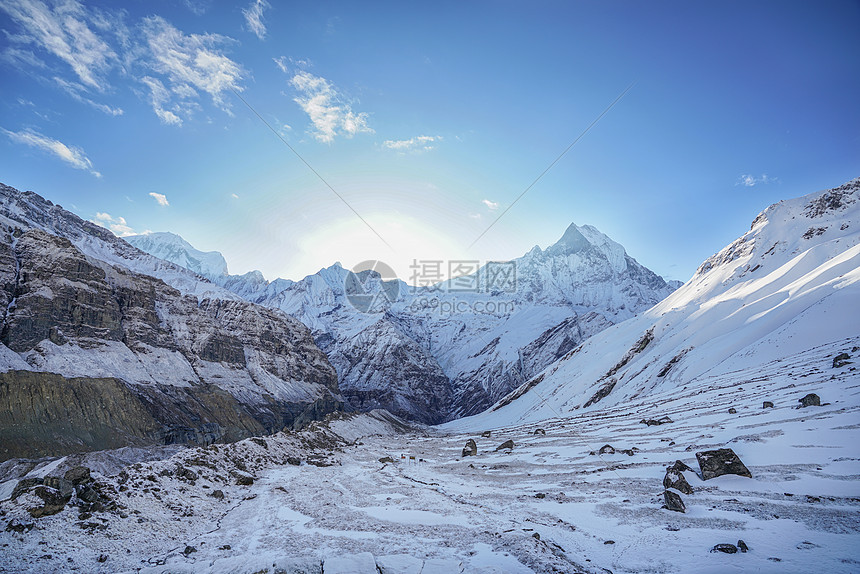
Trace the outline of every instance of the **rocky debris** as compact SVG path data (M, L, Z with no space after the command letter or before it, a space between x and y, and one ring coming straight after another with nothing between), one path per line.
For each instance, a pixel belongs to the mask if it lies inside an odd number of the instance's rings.
M248 473L240 472L235 472L234 475L236 479L235 484L241 486L250 486L254 484L254 477Z
M729 408L728 411L729 414L737 414L737 410L733 407L731 408Z
M658 419L642 419L639 424L645 424L649 426L657 426L665 424L675 422L667 416L663 416Z
M291 465L295 466L299 466L301 465L301 461L298 457L294 457L290 456L291 457L287 457L286 462Z
M188 545L186 545L185 550L184 548L183 553L186 556L198 551L195 547Z
M665 503L665 506L668 510L685 513L686 511L686 507L680 494L673 490L666 489L663 494Z
M379 459L379 462L384 464L387 463L394 463L395 461L392 457L388 456L386 456Z
M187 482L194 483L198 478L198 474L192 470L188 469L181 465L178 465L175 472L174 471L174 476L179 479Z
M534 532L531 536L537 540L541 540L541 537L539 533L538 532Z
M743 539L739 539L737 543L737 546L741 553L746 553L749 551L749 548Z
M536 435L546 435L546 431L542 428L538 428L536 429L535 429L533 434Z
M685 470L693 470L681 461L677 461L672 465L667 468L663 481L663 485L665 489L673 488L684 494L693 494L693 490L688 482L682 472Z
M64 478L69 481L75 486L77 486L83 483L87 483L91 481L91 472L89 468L81 466L77 466L70 469L65 473Z
M696 455L701 471L703 480L708 480L726 474L733 474L752 478L751 473L731 448L724 448L714 450L697 452Z
M615 544L615 541L610 539L611 540L607 540L602 544L607 545L611 545Z
M225 496L222 490L218 489L217 490L213 490L209 495L217 500L223 500Z
M534 496L535 498L542 499L546 498L546 494L544 493L536 493Z
M21 522L18 518L14 518L8 522L5 530L8 532L14 531L20 533L28 532L35 527L35 523L29 522Z
M738 547L733 544L727 543L721 543L714 546L710 551L712 553L716 552L720 552L730 554L734 554L738 552Z
M801 404L796 408L803 408L811 406L821 406L820 397L814 393L810 393L798 400Z
M491 431L487 430L487 431L482 432L481 436L484 438L490 438L491 436Z
M477 446L476 442L472 439L468 439L462 451L462 457L471 456L477 456Z
M97 562L101 563L105 563L108 559L108 556L105 554L100 554L98 558L97 557Z
M764 401L763 404L762 408L764 409L769 408L774 408L774 403L770 401Z
M39 518L43 516L48 516L59 513L64 509L66 504L71 499L71 494L63 495L59 490L46 486L37 486L31 492L45 503L41 506L27 509L30 515L34 518Z
M833 359L832 364L832 368L840 368L849 364L850 364L849 358L850 360L851 356L847 353L844 352L839 354Z
M509 439L498 446L497 446L495 450L497 451L502 450L512 450L514 447L514 441Z
M606 454L615 454L616 450L613 446L609 444L606 444L600 448L597 452L601 455Z

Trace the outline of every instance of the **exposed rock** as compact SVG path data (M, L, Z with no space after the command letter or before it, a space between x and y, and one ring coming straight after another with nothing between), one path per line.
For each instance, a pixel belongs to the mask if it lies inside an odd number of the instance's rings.
M546 494L544 493L536 493L535 496L535 498L542 499L546 498Z
M749 547L747 545L742 539L738 539L737 546L740 551L740 552L745 553L749 551Z
M737 410L733 407L731 408L729 408L728 411L729 414L737 414Z
M598 454L602 455L605 454L615 454L616 450L613 446L609 444L605 444L605 445L601 447L598 451Z
M677 468L677 464L667 467L663 481L663 485L665 489L673 488L684 494L693 494L693 490L683 474L681 468ZM689 469L688 465L680 464Z
M225 496L222 490L218 489L211 492L210 495L211 496L217 500L223 500Z
M738 548L734 545L729 543L721 543L714 546L709 552L720 552L730 554L734 554L738 552Z
M542 428L536 428L533 434L536 435L546 435L546 431Z
M35 524L31 522L25 523L16 518L14 518L8 522L5 530L8 532L12 531L20 533L28 532L34 528Z
M191 554L192 553L197 552L197 550L194 546L187 545L183 551L183 554L187 556Z
M295 457L287 457L287 459L286 460L288 464L295 466L299 466L301 465L301 461L299 458Z
M678 492L666 489L663 494L666 507L668 510L685 513L686 509L685 505L681 496Z
M491 436L491 431L487 430L487 431L482 432L481 436L484 438L490 438Z
M714 450L697 452L696 455L702 474L703 480L708 480L726 474L734 474L751 478L751 473L731 448L724 448Z
M379 459L379 462L382 463L394 463L395 461L392 457L388 456L387 456Z
M639 424L645 424L649 426L656 426L674 422L667 416L663 416L658 419L642 419Z
M798 400L801 404L798 408L802 408L812 406L821 406L820 397L814 393L810 393Z
M767 408L774 408L774 403L770 401L764 401L763 404L762 408L764 409Z
M840 368L851 363L849 360L852 357L847 353L843 352L834 357L832 364L832 368Z
M514 441L509 439L498 446L497 446L495 450L497 451L502 450L510 450L514 448Z
M235 484L242 486L249 486L254 484L254 477L246 473L235 473L236 479Z
M100 554L97 560L100 563L104 563L108 560L108 556L105 554Z
M10 499L15 500L19 496L25 492L36 486L43 484L43 479L39 478L25 478L18 481L11 494Z
M64 478L69 481L75 486L89 482L92 480L91 476L91 472L89 468L82 466L75 466L64 473Z
M472 439L468 439L462 451L462 457L471 456L477 456L477 447L476 442Z

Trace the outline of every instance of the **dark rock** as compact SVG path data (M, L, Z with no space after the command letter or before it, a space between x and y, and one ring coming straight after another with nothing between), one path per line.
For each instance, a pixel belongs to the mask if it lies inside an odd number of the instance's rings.
M19 481L14 488L11 495L11 500L15 500L19 496L34 487L43 484L43 479L39 478L26 478Z
M8 522L5 530L8 532L12 531L20 533L28 532L34 528L35 524L33 523L22 523L17 519L13 519Z
M604 540L604 545L610 545L615 544L615 541L613 540L606 540L605 542Z
M729 554L734 554L738 552L738 548L734 545L729 543L721 543L714 546L709 552L721 552Z
M218 500L223 500L224 498L224 494L222 490L218 489L209 494L209 495Z
M65 473L64 478L69 481L75 486L89 482L92 480L91 476L91 472L89 468L82 466L77 466L70 469Z
M601 455L606 454L615 454L616 450L613 446L609 444L606 444L600 448L597 452Z
M667 467L667 471L672 470L676 472L693 471L691 467L679 460L677 460L671 466Z
M713 450L697 452L696 455L702 474L703 480L708 480L726 474L733 474L748 477L752 476L750 472L735 453L732 449L726 448Z
M838 355L833 359L832 366L834 368L840 368L850 363L849 359L851 358L849 354L843 352Z
M733 407L731 408L729 408L728 411L729 414L736 414L737 412L737 410Z
M187 556L191 554L192 553L197 552L197 550L194 546L187 545L183 551L183 554Z
M487 430L488 431L485 431L480 435L484 438L490 438L491 436L491 431Z
M90 503L94 503L99 501L100 495L96 489L89 485L83 485L77 488L77 493L78 497L85 502Z
M107 561L108 557L106 554L100 554L97 560L99 563L103 563Z
M477 456L477 447L476 442L472 439L468 439L462 451L462 457L471 456Z
M664 490L664 499L666 507L668 510L685 513L686 508L682 498L679 493L671 490Z
M531 536L537 540L541 540L541 537L539 533L538 532L534 532Z
M296 466L300 466L301 465L301 461L299 458L295 457L287 457L287 460L286 458L288 464Z
M770 401L764 401L763 404L762 408L764 409L767 408L774 408L774 403Z
M694 493L692 488L680 470L676 470L674 466L671 466L667 468L663 481L663 485L665 489L673 488L684 494L689 495Z
M632 448L630 449L617 449L617 451L616 452L630 456L633 456L638 449Z
M497 451L506 449L509 450L514 448L514 443L513 441L509 439L498 446L495 450Z
M379 459L379 462L382 463L393 463L395 462L393 458L389 456L387 456Z
M745 553L749 551L749 548L745 542L741 539L737 541L737 546L740 551L740 552Z
M542 499L546 498L546 494L544 493L536 493L535 496L535 498Z
M251 437L250 440L265 449L268 449L268 445L266 441L264 439L257 437Z
M536 435L546 435L546 431L545 430L541 428L536 428L533 434Z
M226 544L219 547L219 550L231 550L231 545L227 544Z
M74 490L72 482L64 478L49 476L44 478L43 483L44 485L57 490L64 496L70 498Z
M238 474L237 472L236 479L236 485L245 486L249 486L254 484L254 479L252 475L246 474Z
M798 408L802 408L812 406L821 406L820 397L814 393L810 393L797 401L801 403Z
M667 416L663 416L658 419L642 419L639 424L645 424L649 426L656 426L674 422Z

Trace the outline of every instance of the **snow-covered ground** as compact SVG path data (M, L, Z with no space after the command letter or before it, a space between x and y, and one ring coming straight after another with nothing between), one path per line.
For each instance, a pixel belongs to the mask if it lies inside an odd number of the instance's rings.
M672 389L605 410L587 410L576 416L493 429L490 438L452 428L418 428L408 432L378 413L348 417L301 434L266 437L266 449L251 440L215 449L188 449L170 459L128 468L127 490L114 496L125 507L81 521L72 505L57 515L32 520L24 509L39 500L26 495L0 505L4 522L34 523L30 532L1 532L2 572L325 572L643 572L857 572L860 568L860 443L860 381L854 364L833 368L834 355L860 346L859 336L737 372L720 374L695 387ZM695 451L731 447L752 472L752 478L725 475L704 482L693 471L684 473L695 492L684 497L686 514L662 508L664 467L680 459L698 471ZM235 486L233 460L244 461L256 480L252 486ZM194 484L158 473L176 467L176 460L199 475ZM743 539L750 549L747 553L710 552L714 545ZM821 395L823 406L797 409L799 399L812 391ZM463 458L460 452L469 437L478 443L478 456ZM606 443L636 453L593 455ZM287 455L333 466L284 464ZM674 422L649 427L639 421L666 415ZM515 442L512 451L494 449L508 438ZM106 524L105 530L81 528L88 523ZM222 501L208 495L218 488L226 494ZM215 467L195 466L195 457ZM762 408L763 401L773 401L775 408ZM104 481L118 487L117 477ZM396 462L379 462L388 455Z

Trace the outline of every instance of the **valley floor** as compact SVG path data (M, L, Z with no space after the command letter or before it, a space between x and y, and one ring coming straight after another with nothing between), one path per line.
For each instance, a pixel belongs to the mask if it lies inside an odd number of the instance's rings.
M211 455L210 464L193 467L189 453L181 461L199 475L193 484L158 472L176 466L175 460L146 463L129 469L128 489L115 494L123 513L97 513L88 528L71 505L55 516L31 519L25 509L37 499L27 495L0 504L0 525L34 523L33 530L0 532L0 572L339 572L371 573L542 572L860 572L860 373L854 365L832 368L833 354L856 340L819 348L748 371L736 372L605 412L595 408L573 417L492 430L491 437L482 437L473 420L401 434L380 423L358 417L332 422L329 429L345 439L337 445L320 441L301 453L285 438L267 437L265 447L247 440L234 448L188 450ZM693 471L684 473L695 492L685 497L686 514L662 509L664 467L679 459L698 471L695 451L731 447L751 471L754 478L727 475L703 482ZM223 466L232 456L243 456L256 480L251 486L238 486ZM717 543L737 543L740 538L750 547L747 553L710 552ZM798 399L813 391L825 406L797 409ZM329 466L281 464L290 452ZM591 454L607 443L618 449L638 449L632 454ZM461 450L469 437L477 440L478 456L461 457ZM666 415L674 422L649 427L639 421ZM508 438L514 442L513 450L494 450ZM224 490L223 501L208 495L216 489ZM327 450L327 456L313 459L312 450ZM773 401L774 408L762 408L763 401Z

